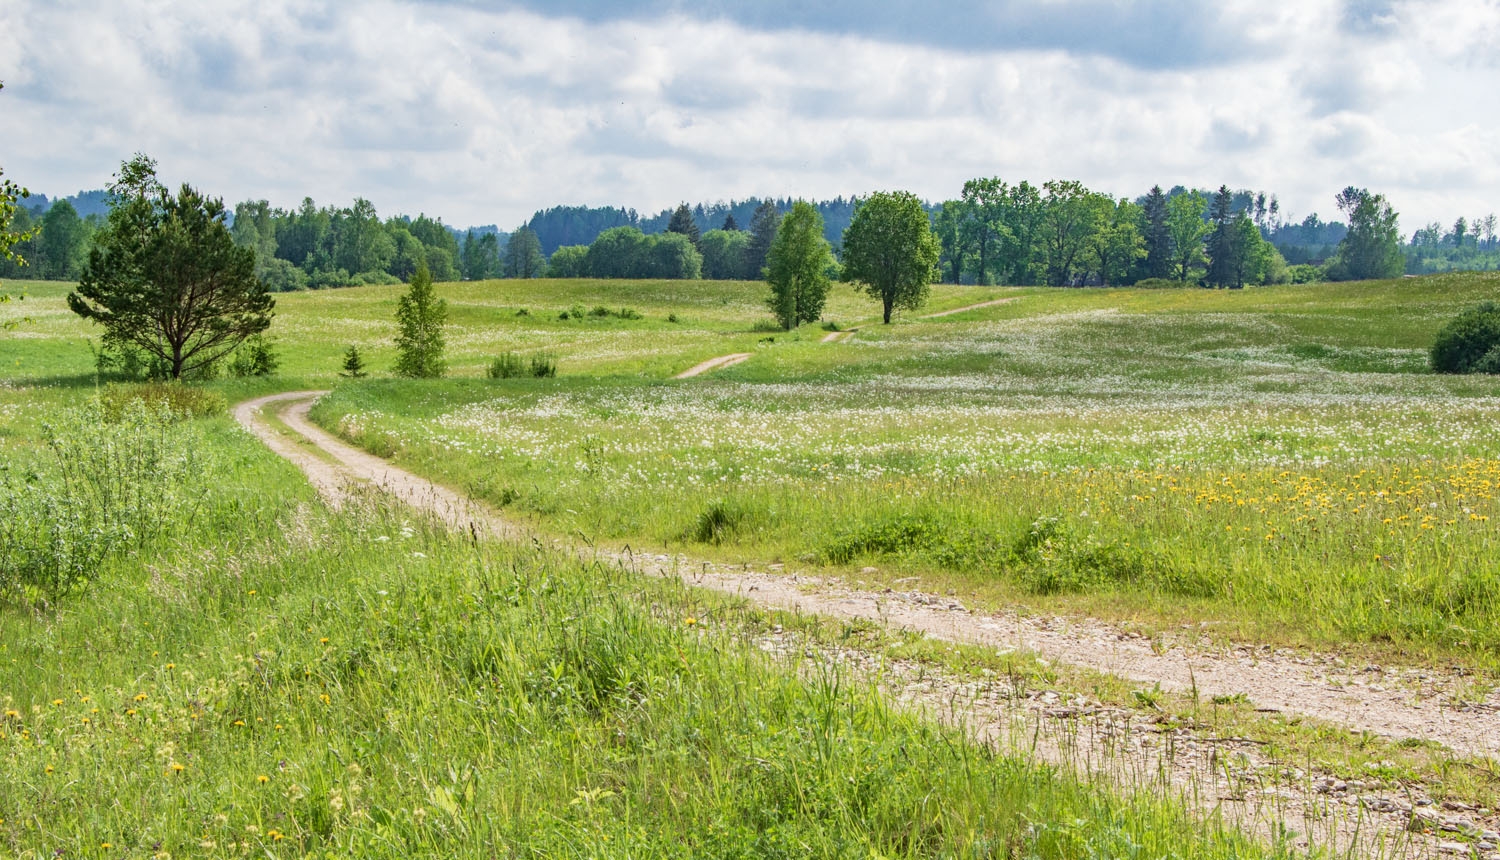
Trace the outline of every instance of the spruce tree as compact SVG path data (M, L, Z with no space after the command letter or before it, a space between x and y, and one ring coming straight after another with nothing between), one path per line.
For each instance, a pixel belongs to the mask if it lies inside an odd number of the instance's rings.
M1144 262L1146 278L1163 279L1171 277L1172 259L1171 235L1168 223L1169 212L1166 197L1159 185L1154 185L1142 203L1142 234L1145 241L1146 256Z
M732 212L730 212L726 217L721 229L728 232L739 231L740 228Z
M768 200L760 204L753 214L750 230L751 236L745 252L745 278L752 280L760 279L764 270L771 245L775 238L781 217L774 203Z
M1210 212L1211 233L1207 242L1207 254L1209 259L1207 282L1218 289L1233 285L1238 266L1235 257L1238 244L1232 210L1233 196L1226 186L1222 186L1212 200Z
M691 242L694 248L701 250L700 245L701 233L691 210L686 203L682 203L674 212L669 221L667 232L676 233L686 236Z
M438 378L445 374L443 326L446 320L446 302L436 296L430 272L425 263L420 263L407 292L399 298L396 316L399 329L396 340L397 358L394 370L398 375L415 378Z
M357 379L367 375L363 359L356 346L351 344L345 353L340 376Z

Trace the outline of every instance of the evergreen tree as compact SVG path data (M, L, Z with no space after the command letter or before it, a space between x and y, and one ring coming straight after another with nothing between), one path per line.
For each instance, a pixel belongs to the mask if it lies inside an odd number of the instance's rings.
M727 232L734 232L740 230L732 212L727 214L721 229Z
M781 222L768 255L766 278L772 288L768 304L782 326L789 331L802 323L816 321L821 314L829 288L828 268L832 260L831 247L823 235L823 220L815 208L807 202L797 201Z
M367 375L363 359L356 346L351 344L346 351L343 359L341 376L348 378L361 378Z
M174 197L156 179L155 162L142 154L125 163L113 186L110 216L98 233L76 290L66 298L71 311L102 326L106 345L143 351L155 361L159 374L175 379L209 366L270 326L275 302L254 273L255 251L236 246L225 223L226 211L221 200L206 198L185 183Z
M506 248L504 273L507 278L537 278L545 275L546 259L542 252L541 245L536 233L528 226L523 225L511 234Z
M701 234L691 209L686 203L682 203L673 213L667 227L667 232L676 233L687 237L695 249L700 249Z
M394 370L398 375L415 378L435 378L443 376L445 372L443 327L446 321L446 302L436 296L430 272L424 262L419 265L406 293L399 298L396 314L398 333L396 338L397 358Z
M1149 278L1164 279L1170 277L1172 265L1171 233L1168 224L1169 212L1167 199L1159 185L1155 185L1142 201L1141 210L1141 230L1146 254L1144 262L1145 276Z
M771 245L775 238L781 217L774 203L768 200L761 203L753 214L750 230L750 243L746 246L744 272L747 279L758 279L762 277Z
M1208 260L1207 282L1217 288L1233 286L1239 265L1236 258L1239 242L1234 223L1233 194L1222 184L1212 201L1210 212L1211 232L1206 243Z

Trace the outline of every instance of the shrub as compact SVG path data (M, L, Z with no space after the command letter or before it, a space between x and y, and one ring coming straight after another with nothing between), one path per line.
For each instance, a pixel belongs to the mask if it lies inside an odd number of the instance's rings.
M773 319L757 319L752 326L752 332L781 332L785 330L781 324Z
M186 430L174 426L185 414L142 398L128 397L111 420L103 399L83 409L69 410L43 425L43 434L54 463L45 471L29 471L19 479L7 463L0 463L0 595L55 600L95 578L104 560L117 550L145 543L178 522L189 520L204 497L205 447ZM177 384L148 387L163 392L173 389L193 391Z
M1431 349L1430 360L1432 369L1439 373L1469 373L1478 371L1480 363L1486 360L1489 353L1500 346L1500 306L1492 302L1485 302L1460 314L1440 330ZM1486 366L1491 366L1500 359L1489 360Z
M1148 278L1136 282L1132 287L1138 289L1178 289L1186 287L1191 285L1186 283L1172 279L1160 278Z
M235 377L263 377L273 375L279 364L271 342L260 335L255 335L245 341L232 355L229 370Z
M1305 264L1289 266L1287 272L1289 282L1295 284L1316 283L1324 280L1324 272L1320 266Z
M1473 372L1477 373L1492 374L1500 374L1500 344L1490 349L1473 367Z
M101 416L108 422L119 422L134 409L143 408L154 413L163 413L177 419L215 416L226 413L226 402L216 393L177 382L163 382L132 384L110 384L105 387L99 397Z
M905 555L931 548L943 539L943 530L930 516L902 514L864 525L837 538L822 549L822 556L828 562L834 564L848 564L858 557L866 555Z

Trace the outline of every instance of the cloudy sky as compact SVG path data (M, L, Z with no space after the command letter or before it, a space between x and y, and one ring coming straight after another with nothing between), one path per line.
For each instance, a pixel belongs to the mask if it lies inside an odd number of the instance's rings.
M1277 193L1289 214L1334 216L1333 194L1351 183L1385 193L1401 213L1403 230L1500 209L1500 0L947 0L931 3L872 0L648 0L632 3L581 0L314 2L307 0L0 0L0 164L8 176L51 196L104 186L122 159L139 150L154 156L167 182L189 181L231 203L254 196L287 207L305 196L339 205L364 195L384 214L427 212L455 225L521 223L537 208L561 204L620 205L651 213L675 203L770 195L817 198L905 188L933 201L956 196L965 178L996 175L1010 181L1076 178L1101 191L1134 197L1154 183L1254 188Z

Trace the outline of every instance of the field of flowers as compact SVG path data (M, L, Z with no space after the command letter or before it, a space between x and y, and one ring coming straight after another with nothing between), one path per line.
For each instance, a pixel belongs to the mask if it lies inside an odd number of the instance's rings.
M1002 755L885 703L874 687L827 666L802 668L770 660L752 645L758 630L740 604L530 547L474 543L372 498L333 512L318 504L300 475L222 415L194 418L140 411L121 424L100 416L90 391L12 387L0 394L24 418L0 437L0 468L27 477L11 491L26 496L67 483L49 440L85 438L97 448L129 452L146 438L193 458L192 506L128 535L66 593L44 595L8 580L31 555L65 549L24 535L0 547L0 854L16 858L329 857L809 857L1076 857L1088 854L1222 858L1289 856L1186 815L1181 805L1148 796L1130 798L1026 760ZM83 490L143 486L151 478L81 475ZM112 508L85 505L84 520L108 524ZM98 536L84 527L68 537L81 545Z
M914 575L993 604L1014 603L1156 623L1208 622L1215 633L1276 641L1462 657L1489 666L1500 660L1500 579L1494 568L1500 475L1497 380L1431 376L1419 345L1465 298L1496 285L1477 277L1394 318L1390 310L1416 298L1403 283L1369 287L1377 301L1353 306L1346 288L1332 288L1322 304L1309 289L1283 294L1284 301L1188 291L1152 309L1132 295L1107 308L1098 294L1020 295L1015 302L966 315L863 331L838 345L776 344L714 379L672 384L578 378L487 387L381 382L339 389L314 411L315 418L350 439L564 533L738 560L776 560L855 571L875 566L887 581Z

